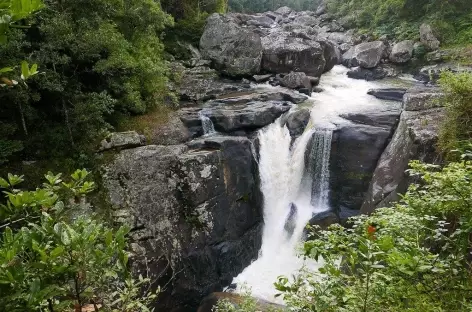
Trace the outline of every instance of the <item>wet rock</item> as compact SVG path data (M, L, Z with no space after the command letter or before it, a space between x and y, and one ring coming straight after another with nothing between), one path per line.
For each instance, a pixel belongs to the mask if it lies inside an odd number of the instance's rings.
M388 142L392 135L401 112L401 103L390 102L367 111L341 115L350 122L339 124L336 131L334 132L330 164L330 199L331 205L342 220L354 214L358 214L364 199L377 163Z
M424 23L420 26L420 40L423 45L429 50L431 51L436 50L438 49L440 45L440 41L436 38L433 32L431 25Z
M253 131L263 127L273 122L284 113L291 109L291 104L287 102L275 101L251 101L244 103L227 104L216 101L206 104L205 110L209 113L205 114L210 118L214 125L216 131L228 133L240 130ZM199 114L202 108L187 108L180 110L180 118L193 134L198 135L202 133L201 126L201 122Z
M354 67L358 66L369 69L376 67L384 56L386 51L386 45L381 41L375 41L373 42L367 42L359 44L354 47L343 55L343 64L349 67Z
M125 132L115 132L108 135L105 139L101 141L99 151L104 151L112 149L124 149L131 148L144 145L146 144L146 138L142 135L141 135L134 131L129 131Z
M319 78L315 77L311 77L302 72L291 72L290 74L286 75L282 78L280 80L280 85L284 87L292 89L296 89L298 90L303 88L307 89L307 91L310 95L313 88L313 87L319 84Z
M264 75L254 75L253 78L257 83L261 83L271 80L269 79L273 77L273 75L272 74L268 74Z
M306 108L304 108L297 110L294 113L290 112L288 116L285 124L290 132L291 138L295 138L299 136L304 132L306 127L309 123L311 114L310 109Z
M115 221L131 226L132 266L133 272L148 277L158 285L167 285L156 304L156 308L163 311L176 311L180 306L195 310L203 297L216 290L220 290L256 258L261 244L262 215L261 196L256 181L257 167L251 152L251 142L245 137L227 137L202 144L201 148L194 150L184 145L164 146L147 146L121 151L103 170L103 184L108 193Z
M383 88L381 89L370 89L367 93L376 97L377 98L386 100L399 101L399 102L403 101L403 97L407 90L408 89L402 88Z
M203 58L212 60L214 67L227 75L234 76L241 76L259 74L262 54L262 46L260 37L252 31L239 26L232 18L214 13L207 20L204 32L200 40L200 47Z
M323 73L326 63L324 56L324 50L320 43L311 40L289 36L290 34L283 32L276 32L266 37L262 38L263 51L262 64L262 69L274 73L288 73L292 71L301 72L317 77Z
M319 226L322 230L326 230L330 225L334 224L339 223L339 219L335 212L331 211L325 211L323 212L314 214L312 218L310 220L308 224L311 226Z
M406 40L395 44L393 47L389 57L390 61L394 63L398 63L401 64L410 61L413 55L414 45L414 41L410 40Z
M377 165L364 202L361 209L361 213L366 214L372 213L377 208L382 207L386 207L395 201L400 200L399 195L405 192L410 182L410 180L405 172L408 168L409 161L417 159L425 162L434 163L439 159L438 153L435 148L439 131L439 126L444 117L444 109L440 108L418 111L404 111L401 116L399 124L391 141L383 153Z
M369 81L385 79L384 78L388 77L396 77L401 74L401 70L394 66L386 64L382 64L377 67L372 69L368 69L357 67L348 71L347 76L354 79L361 79Z
M286 237L289 239L293 235L296 225L296 220L298 213L297 206L293 203L290 204L289 212L284 225L284 229L286 233Z

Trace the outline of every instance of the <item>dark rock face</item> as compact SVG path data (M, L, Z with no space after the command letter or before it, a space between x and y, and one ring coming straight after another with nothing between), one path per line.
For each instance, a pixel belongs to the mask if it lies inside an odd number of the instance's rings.
M324 72L327 72L331 70L334 66L340 64L342 59L341 51L340 50L337 45L330 41L320 41L324 49L324 57L326 62L324 70Z
M410 160L418 159L426 162L433 163L437 160L438 154L435 148L440 123L444 116L444 109L439 108L416 111L404 111L401 116L399 124L391 141L383 153L377 165L364 202L361 209L361 213L365 214L369 214L373 212L375 208L384 207L395 201L400 200L398 195L405 192L410 182L405 172L408 168L408 164Z
M242 28L229 17L220 15L215 13L209 17L203 34L200 41L200 47L203 58L212 60L215 68L231 76L245 76L259 73L262 54L262 48L260 36L250 30Z
M378 160L392 135L401 111L401 104L392 102L380 109L353 114L344 115L343 117L350 121L344 124L338 125L338 129L334 132L331 155L330 166L330 188L331 186L330 199L331 205L342 221L351 216L359 213L359 210L362 205Z
M319 226L322 230L326 230L330 225L334 224L339 223L339 218L334 211L326 211L324 212L318 213L313 215L309 222L309 225L314 226Z
M292 71L301 72L317 77L321 76L324 70L326 63L324 56L324 50L320 43L310 40L304 38L292 37L287 33L274 33L262 38L263 51L262 62L262 69L269 72L278 73L287 73Z
M108 192L116 222L129 225L132 229L131 236L132 262L134 271L149 277L159 285L169 285L158 301L158 309L164 311L175 311L181 307L194 312L201 299L213 291L221 290L256 257L261 244L261 198L256 179L257 167L252 155L250 141L243 137L219 137L201 141L198 149L189 149L186 145L164 146L148 146L121 151L103 170L104 185Z
M396 101L402 102L403 101L403 97L407 90L408 89L402 88L385 88L381 89L372 89L368 91L368 94L380 99Z

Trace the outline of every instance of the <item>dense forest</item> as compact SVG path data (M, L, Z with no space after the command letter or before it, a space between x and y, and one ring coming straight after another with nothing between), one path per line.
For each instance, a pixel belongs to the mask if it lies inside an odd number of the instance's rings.
M251 13L274 11L284 5L298 11L315 10L321 5L346 28L375 39L384 36L393 41L418 38L420 25L426 21L432 25L443 48L458 49L458 59L466 65L471 65L472 21L472 2L468 0L330 0L323 2L310 0L0 0L0 177L1 200L0 205L0 311L77 311L118 311L123 312L150 311L160 292L147 277L132 275L129 267L128 236L130 229L109 221L106 204L94 199L106 207L92 207L91 200L99 187L99 178L83 168L98 168L97 152L98 143L110 132L142 129L150 123L166 122L168 114L179 107L179 98L175 91L181 78L170 68L173 61L190 57L189 45L198 46L207 19L210 14L232 12ZM442 74L438 82L446 112L445 120L440 127L438 149L441 153L441 163L433 165L415 161L410 164L409 174L414 178L406 193L393 208L381 208L369 216L359 216L349 220L349 226L333 225L328 229L312 228L312 236L304 243L302 256L316 260L325 259L318 275L303 270L297 277L280 277L274 285L292 311L342 312L393 311L472 311L472 215L470 208L472 197L472 74L448 71ZM248 295L238 307L223 300L215 311L253 312L257 309L255 300ZM33 187L18 170L31 161L34 165L28 175L34 178ZM51 173L60 169L64 174Z

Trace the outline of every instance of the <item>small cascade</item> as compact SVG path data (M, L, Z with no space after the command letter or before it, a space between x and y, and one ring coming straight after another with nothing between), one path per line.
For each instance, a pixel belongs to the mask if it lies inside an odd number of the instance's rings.
M329 207L329 163L333 130L329 129L315 129L313 137L308 167L309 167L312 183L311 204L317 210L327 210Z
M202 111L199 112L199 116L202 124L203 132L204 136L208 136L216 133L213 122L212 123L211 119Z

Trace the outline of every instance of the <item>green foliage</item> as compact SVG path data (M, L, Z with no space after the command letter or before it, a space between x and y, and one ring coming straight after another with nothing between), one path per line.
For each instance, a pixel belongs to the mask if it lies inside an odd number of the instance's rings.
M164 48L160 38L164 29L173 24L172 17L163 12L159 3L153 0L126 1L110 2L105 0L60 2L48 0L42 10L32 19L33 25L29 30L8 29L9 42L0 47L0 67L8 67L2 74L7 81L13 82L28 78L28 87L4 89L0 94L0 101L5 104L0 107L0 122L15 128L8 139L21 142L24 149L21 157L29 159L45 159L53 157L72 157L81 153L90 154L104 133L116 126L116 115L122 116L143 114L157 107L172 104L175 99L167 89L168 64L163 60ZM23 61L40 64L41 74L37 72L38 65L22 64L20 73L7 70Z
M449 164L443 168L418 162L411 163L410 175L417 177L421 183L412 185L400 203L393 208L380 209L370 216L360 216L352 219L350 227L346 228L339 225L332 226L326 231L316 232L317 237L304 243L304 256L321 261L322 265L318 273L304 270L292 281L282 276L276 285L293 311L363 311L467 311L471 310L470 295L472 288L470 253L472 249L470 238L472 231L471 194L472 162L462 161Z
M73 308L80 311L82 306L89 304L99 305L103 311L149 311L146 305L157 296L147 291L142 298L140 289L148 286L149 281L141 277L135 282L127 272L128 260L126 237L129 229L121 227L115 231L85 212L88 206L84 196L94 190L95 184L87 180L89 173L85 170L77 170L67 182L63 180L61 174L47 173L45 184L33 191L20 190L16 187L24 180L22 176L8 175L7 179L0 179L0 188L4 189L5 199L0 208L1 222L0 229L0 306L3 311L69 311Z
M330 12L341 18L349 17L354 23L354 27L367 29L377 35L388 35L399 40L406 39L418 39L419 35L419 27L422 22L427 22L432 24L438 35L442 43L449 44L464 44L470 42L471 20L472 3L468 0L449 1L427 0L356 0L349 1L338 0L327 0L328 8Z
M5 43L7 39L7 32L10 27L18 27L18 22L27 18L34 13L42 8L43 8L43 2L40 0L0 0L0 43Z
M230 11L236 12L253 13L257 12L274 11L281 7L286 6L298 11L309 10L316 10L321 1L313 0L261 0L257 1L249 0L230 0L229 5Z
M439 147L444 153L459 148L465 141L469 140L472 136L472 73L463 73L455 74L447 71L442 73L439 83L445 95L443 99L440 100L444 102L446 109L446 117L441 127L439 139Z

